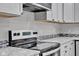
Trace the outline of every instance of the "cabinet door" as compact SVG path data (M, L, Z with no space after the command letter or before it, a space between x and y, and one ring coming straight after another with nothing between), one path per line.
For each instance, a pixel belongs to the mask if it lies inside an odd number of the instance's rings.
M79 56L79 41L76 41L76 56Z
M47 19L48 21L52 21L52 15L53 17L52 12L51 10L49 11L47 11Z
M74 3L64 3L64 21L67 22L74 22Z
M76 3L74 4L75 8L74 6L75 10L75 22L79 22L79 3Z
M52 11L53 15L52 19L55 19L53 20L58 21L58 10L57 3L52 3Z
M23 10L22 8L23 8L21 3L0 3L0 12L2 12L11 14L18 15L22 15L20 14L24 11Z
M64 11L63 8L64 10L63 5L64 7L63 3L58 3L58 19L61 23L63 20L63 15Z

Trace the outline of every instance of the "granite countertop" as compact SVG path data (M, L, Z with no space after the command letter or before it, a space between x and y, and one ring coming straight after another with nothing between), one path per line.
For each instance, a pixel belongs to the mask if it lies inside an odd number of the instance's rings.
M0 56L33 56L39 54L41 52L38 51L26 49L14 47L8 47L4 48L1 48L0 51Z
M36 55L40 53L40 51L33 50L20 48L14 47L8 47L4 48L0 48L0 56L32 56ZM42 40L38 40L38 41L43 42L57 42L61 44L63 44L69 41L75 40L79 40L79 37L55 37L57 38L46 39Z
M57 42L61 44L63 44L69 41L74 40L79 40L79 37L57 37L55 38L48 39L44 40L46 39L42 40L40 40L38 41L45 42Z

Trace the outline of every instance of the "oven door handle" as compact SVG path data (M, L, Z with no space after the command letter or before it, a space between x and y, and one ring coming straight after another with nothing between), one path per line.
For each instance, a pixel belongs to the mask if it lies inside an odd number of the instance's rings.
M44 57L45 56L46 56L54 53L60 50L60 48L56 48L56 49L49 51L42 53Z

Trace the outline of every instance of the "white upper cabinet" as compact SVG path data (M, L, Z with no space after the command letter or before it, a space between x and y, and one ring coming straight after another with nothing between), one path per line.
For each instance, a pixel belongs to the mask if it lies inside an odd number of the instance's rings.
M72 23L76 22L74 23L79 22L79 3L52 3L51 5L51 9L53 10L47 11L47 20L52 21L54 18L54 21L66 23Z
M23 13L23 8L21 3L0 3L0 13L1 15L14 16L21 15L22 11Z
M63 20L63 3L52 3L52 14L53 12L52 19L54 19L56 21L62 22Z
M50 11L47 11L47 19L48 21L52 21L53 14L51 9Z
M69 22L74 22L74 3L64 3L64 21L68 23Z
M58 3L58 19L61 23L63 20L63 13L64 15L63 11L64 13L63 7L63 3Z
M75 8L75 22L79 22L79 3L76 3L74 4Z
M74 23L75 21L75 23L79 22L79 3L52 3L52 19L54 19L56 21L68 23Z
M53 20L58 21L58 12L57 3L52 3L52 12L53 14L52 19L55 19Z

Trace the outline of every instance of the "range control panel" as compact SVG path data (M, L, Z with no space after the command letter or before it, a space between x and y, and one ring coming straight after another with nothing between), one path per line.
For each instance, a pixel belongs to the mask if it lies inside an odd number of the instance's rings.
M37 32L30 30L10 30L9 32L9 36L10 36L12 40L21 39L26 38L37 37L38 36L38 32Z

